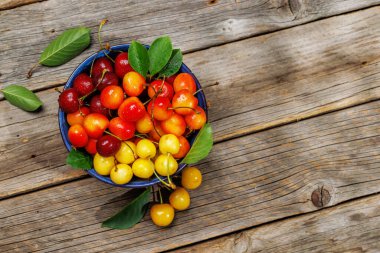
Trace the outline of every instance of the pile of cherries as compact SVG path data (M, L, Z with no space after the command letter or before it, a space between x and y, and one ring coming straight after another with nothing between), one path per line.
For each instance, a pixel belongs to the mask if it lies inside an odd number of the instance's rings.
M198 104L196 84L191 74L181 73L165 78L150 78L146 79L132 68L128 62L128 52L120 52L115 59L104 57L96 59L93 63L91 69L78 75L75 79L72 87L65 90L61 93L58 100L60 108L66 113L66 118L69 125L68 137L71 144L75 149L84 148L88 154L93 156L94 169L99 175L108 176L116 184L125 184L131 181L133 177L143 179L149 179L156 175L165 186L175 189L170 196L170 204L155 204L151 209L151 216L154 223L160 226L168 226L174 218L174 209L181 210L188 208L190 201L189 193L184 189L195 189L200 185L202 177L198 169L194 167L185 168L182 175L182 187L175 187L170 178L178 169L178 159L184 158L190 149L190 144L186 137L194 131L201 129L207 120L205 112ZM158 175L168 177L168 183L161 180Z

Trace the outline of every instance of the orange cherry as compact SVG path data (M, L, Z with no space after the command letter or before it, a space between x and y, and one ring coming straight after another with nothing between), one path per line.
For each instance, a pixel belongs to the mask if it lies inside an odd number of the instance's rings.
M173 134L177 136L178 137L184 134L186 129L186 123L183 117L180 115L176 113L173 113L171 117L168 119L161 122L161 126L165 133L169 134Z
M133 137L134 137L135 131L135 125L133 122L129 122L124 120L119 117L116 117L110 120L109 128L110 132L118 137L122 140L127 140Z
M81 108L77 111L76 112L67 114L67 121L70 126L77 124L82 125L83 125L84 117L90 113L90 109L87 107L79 107Z
M107 117L102 114L96 113L89 113L85 118L83 124L83 126L86 132L90 138L98 139L99 138L103 135L104 131L108 128L109 124L109 121Z
M166 97L158 97L149 102L147 109L147 110L150 116L151 115L153 114L153 118L161 121L164 120L168 119L171 116L173 112L173 110L169 110L169 109L171 106L170 100Z
M147 113L145 113L144 117L136 121L136 129L139 133L143 133L144 134L148 133L153 130L153 122L151 118L151 115Z
M176 113L183 115L191 114L194 110L198 104L198 100L189 90L185 89L181 90L176 93L175 94L172 101L172 105L175 110Z
M206 122L207 120L206 114L204 110L199 106L198 105L192 113L185 116L185 120L187 125L190 129L196 130L201 129Z
M156 98L157 97L166 97L170 100L173 98L174 92L172 85L165 81L161 80L155 80L149 85L148 90L148 96L151 98L155 96L157 94Z
M186 155L190 149L190 144L188 140L183 136L179 136L178 139L180 144L180 148L178 153L174 154L173 155L174 158L179 159L185 157Z
M116 109L120 106L124 99L124 94L122 88L118 86L114 85L111 85L106 87L101 91L100 98L101 104L105 107L109 109Z
M161 137L161 136L165 135L165 131L163 130L161 126L160 121L154 120L153 122L154 128L148 133L149 137L155 141L159 141Z
M187 73L181 73L176 76L176 77L173 84L174 91L177 92L184 89L190 90L188 91L192 94L194 94L196 91L196 84L194 79L191 74Z
M127 95L131 97L136 97L140 95L143 91L144 90L144 86L146 82L144 77L138 73L134 71L131 71L124 75L123 82L123 88Z

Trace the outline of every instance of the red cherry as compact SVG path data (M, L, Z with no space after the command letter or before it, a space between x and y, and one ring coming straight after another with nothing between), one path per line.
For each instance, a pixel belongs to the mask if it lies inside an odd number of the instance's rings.
M85 147L88 142L88 136L85 130L81 125L77 124L72 126L71 126L68 131L68 137L71 144L75 147Z
M180 145L180 149L178 153L174 154L173 153L173 157L176 159L184 158L190 149L190 144L188 140L184 137L183 136L179 136L178 138Z
M94 155L97 153L96 146L97 141L99 140L95 139L91 139L91 137L88 141L87 146L86 144L85 149L89 154Z
M82 125L83 125L84 117L90 113L90 109L87 107L81 107L80 110L76 111L77 112L67 114L67 121L70 126L77 124Z
M185 133L186 127L186 123L183 117L180 115L174 112L170 118L166 120L161 122L161 126L165 133L169 134L173 134L177 136L177 137L182 135Z
M73 87L78 93L80 97L84 96L88 94L93 91L95 87L94 86L92 82L92 80L87 74L83 73L80 73L74 80Z
M111 109L115 109L119 108L119 107L123 101L124 97L123 89L119 86L113 85L105 87L105 88L101 91L100 98L102 105L107 108Z
M206 123L207 119L205 112L200 106L197 106L193 112L192 113L185 116L185 120L187 125L190 129L197 130L201 129L205 123Z
M172 100L174 93L173 87L167 82L160 80L155 80L149 85L148 90L148 95L151 99L158 91L159 93L158 97L166 97L170 100Z
M104 57L102 57L96 60L95 61L92 68L92 76L102 75L103 71L103 70L107 70L109 72L113 72L113 67L111 62L108 58ZM94 84L96 84L95 82Z
M131 71L133 71L133 69L128 62L128 53L126 52L120 52L115 59L115 72L118 77L122 79L124 76L126 74Z
M189 90L185 89L177 92L175 94L172 101L173 108L175 108L175 112L179 114L184 115L190 114L195 111L194 110L198 104L198 100Z
M102 91L105 87L113 85L117 86L119 83L118 79L115 73L109 72L105 73L102 80L102 73L101 75L97 75L93 77L93 82L99 91Z
M169 77L165 80L169 83L172 84L173 84L175 79L177 76L178 75L173 75Z
M86 116L83 122L83 126L86 131L86 132L90 138L92 138L97 139L103 135L104 131L108 128L109 124L109 122L108 118L101 114L97 113L90 113L90 114Z
M71 88L64 90L59 96L58 100L59 106L65 113L71 113L75 112L79 109L80 103L78 93L74 88Z
M169 106L170 108L171 106L170 100L166 97L158 97L149 102L147 109L149 115L152 115L153 112L153 118L161 121L164 120L168 119L172 114L173 112L173 110L168 110Z
M121 141L114 137L110 135L104 135L97 141L96 148L97 152L102 156L106 157L111 156L117 153L117 152L120 148L121 144Z
M117 136L122 140L127 140L133 137L134 137L135 131L135 124L131 122L126 121L120 118L121 117L117 117L110 120L109 129L111 133Z
M181 73L179 74L178 74L174 81L173 86L175 92L179 92L181 90L185 89L189 90L191 94L193 94L195 93L197 88L196 85L195 81L191 74L187 73Z
M90 102L90 109L91 113L98 113L102 114L107 117L109 116L109 109L108 109L102 105L100 97L100 95L97 95L93 96Z
M118 109L118 113L119 117L126 121L130 121L134 122L140 119L145 116L146 111L144 106L142 102L136 97L130 97L126 99L125 99Z

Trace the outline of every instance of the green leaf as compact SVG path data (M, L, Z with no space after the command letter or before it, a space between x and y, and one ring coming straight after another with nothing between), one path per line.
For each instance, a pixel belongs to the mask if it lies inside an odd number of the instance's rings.
M145 78L147 74L149 67L149 61L148 52L146 48L140 43L136 41L132 41L128 51L128 59L130 64L135 71L141 74Z
M168 62L172 54L172 44L170 39L167 35L163 37L157 38L152 44L148 51L149 59L150 63L149 64L149 71L152 76L156 74L162 69L163 69Z
M213 144L212 129L210 124L206 123L199 132L190 150L186 156L181 162L182 163L189 164L193 164L207 157L212 148Z
M84 49L88 47L90 43L90 35L91 29L84 27L79 27L77 28L72 28L65 31L61 34L48 45L41 55L39 63L46 66L57 66L62 65L81 53Z
M102 223L102 227L106 227L114 229L127 229L132 227L140 221L144 216L147 209L150 198L150 191L151 190L147 189L137 197L125 207L118 213L112 217L108 219Z
M160 76L163 77L163 76L168 77L173 75L178 72L182 64L183 57L181 52L180 49L174 49L172 52L171 58L164 68L160 71Z
M84 153L73 148L70 152L67 158L66 159L66 163L75 169L79 169L88 170L92 168L92 159L90 155Z
M10 85L1 90L2 91L4 95L5 99L6 99L13 105L26 111L34 111L38 109L39 107L43 105L43 104L39 98L33 92L22 86L16 85Z

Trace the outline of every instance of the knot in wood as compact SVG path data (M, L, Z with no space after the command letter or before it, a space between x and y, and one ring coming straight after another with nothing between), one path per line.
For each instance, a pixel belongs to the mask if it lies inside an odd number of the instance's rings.
M311 198L313 205L319 208L325 207L330 201L331 200L331 196L328 190L324 189L323 186L322 187L318 187L318 189L314 190L311 195Z

